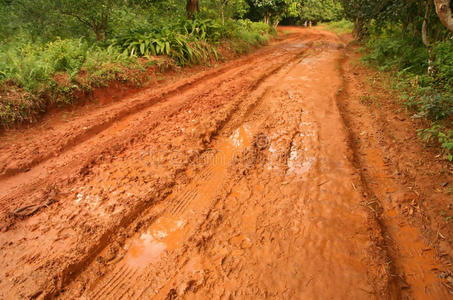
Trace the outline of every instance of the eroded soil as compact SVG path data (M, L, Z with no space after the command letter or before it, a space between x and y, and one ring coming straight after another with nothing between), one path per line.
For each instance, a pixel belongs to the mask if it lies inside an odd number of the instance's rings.
M427 219L414 223L407 215L421 214L416 190L408 190L399 177L393 176L377 138L370 130L379 130L366 106L360 102L362 78L352 63L351 50L335 33L287 27L292 33L285 38L251 54L158 88L152 88L54 124L23 132L9 131L2 135L0 177L0 299L42 298L83 299L444 299L451 297L449 254L435 252L440 241L430 243L427 239L433 224ZM357 134L370 140L363 149L353 143Z

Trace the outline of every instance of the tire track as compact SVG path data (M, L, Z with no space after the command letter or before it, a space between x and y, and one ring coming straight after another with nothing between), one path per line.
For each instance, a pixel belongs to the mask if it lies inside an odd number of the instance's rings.
M220 137L216 143L214 155L209 152L204 153L209 157L204 160L207 164L182 190L173 192L164 202L169 204L165 209L164 215L176 220L184 219L188 214L199 215L211 205L219 191L213 187L225 180L229 167L236 155L241 153L249 146L253 144L254 137L257 133L248 132L242 124L224 139ZM253 113L260 105L264 96L269 92L270 86L278 83L278 78L282 77L294 63L300 61L300 55L304 54L305 50L295 58L290 59L287 63L274 69L263 76L264 78L260 83L253 86L258 94L251 103L245 103L243 108L237 109L243 113L235 112L233 119L226 122L223 127L225 131L233 124L239 123L244 124L244 120L250 118ZM89 298L95 298L107 296L114 294L114 289L119 285L109 286L113 275L106 278L107 283L101 285L99 289L95 289ZM128 277L122 275L120 284L126 291L128 284ZM115 269L122 269L127 263L127 258L116 266L112 272L114 274L118 273ZM270 84L266 82L267 78L273 76ZM150 226L152 227L156 224L156 220ZM171 233L163 234L164 238ZM184 232L191 232L189 228ZM141 269L136 266L135 270ZM190 207L191 211L187 211Z
M255 61L243 60L243 67L205 83L207 88L188 89L185 94L178 95L180 103L173 99L152 107L156 114L140 112L119 127L116 138L106 136L102 143L89 145L85 148L76 147L84 156L74 157L75 165L64 166L63 154L56 159L61 168L41 181L39 185L58 184L60 189L56 197L59 204L44 209L19 226L13 227L5 233L5 239L13 243L3 245L0 262L6 266L0 273L8 279L0 281L0 289L17 298L38 295L48 298L54 297L63 291L70 293L76 290L72 284L90 273L91 267L110 260L110 250L116 255L122 255L122 239L142 233L142 243L153 243L153 251L146 257L147 261L168 255L158 242L164 241L168 250L172 247L168 243L180 239L179 234L194 230L196 223L186 227L177 222L187 216L204 216L218 199L216 186L232 174L224 170L234 163L235 153L244 153L248 165L253 164L256 153L256 139L260 132L247 128L250 122L256 122L253 128L258 128L263 121L256 113L265 112L267 103L263 106L263 99L271 97L273 88L293 65L297 64L309 49L303 39L299 38L286 45L279 44L265 56L258 57ZM113 265L104 266L112 272L90 289L88 295L94 297L117 297L122 295L126 286L137 279L136 267ZM150 146L172 153L183 153L186 157L192 149L200 156L207 155L210 145L217 150L215 155L227 155L221 169L209 164L209 160L202 164L183 160L182 164L174 164L168 154L158 167L147 168L142 152L150 151ZM19 201L42 200L47 194L34 198L30 191L24 187L23 192L7 199L8 205L18 205ZM172 231L162 231L163 221L177 227ZM28 257L23 256L20 249L27 249ZM72 176L68 180L58 178L62 175ZM63 292L62 298L74 298ZM56 232L64 232L59 237L54 239ZM318 39L319 35L313 34L311 39ZM149 225L153 231L145 231ZM10 274L14 274L14 280L10 280ZM110 133L109 128L101 134ZM79 170L70 170L76 165ZM176 196L168 197L172 191ZM0 299L6 293L0 292ZM189 167L192 175L186 172Z
M19 176L23 178L10 178L11 183L17 182L28 182L24 185L20 185L18 190L10 189L8 192L8 183L2 182L5 186L4 192L9 194L2 196L0 193L0 202L7 203L15 203L14 199L23 194L30 193L36 189L36 186L43 186L45 182L49 182L50 178L41 176L42 170L57 169L53 164L47 165L44 161L43 165L39 164L36 168ZM76 158L68 165L74 164L78 165L82 169L91 162L92 158L99 156L104 152L112 152L105 145L113 145L109 148L118 148L116 141L121 132L117 133L114 129L110 134L108 128L103 131L109 139L99 142L100 147L96 147L94 152L85 153L81 153L82 157L77 157L79 151L76 147L73 152L69 151L67 154L63 153L61 155L65 155ZM280 70L284 66L301 55L300 51L290 55L290 59L278 64L277 67L272 69L251 83L251 90L256 89L262 81ZM232 83L228 80L217 81L214 77L214 83L207 85L211 88L195 96L188 96L184 97L184 94L178 95L179 98L184 98L189 99L196 98L200 99L206 97L210 93L214 93L223 86ZM248 64L235 68L231 68L231 74L223 74L232 80L243 77L250 72L249 65ZM180 105L173 108L166 114L171 116L181 111L188 102L184 99ZM157 118L150 129L157 127L165 119ZM5 216L14 209L5 205L2 211ZM126 137L127 141L122 144L128 144L127 140L136 140L141 138L135 134L130 137ZM65 177L57 173L52 175L52 181L59 177ZM126 127L124 136L131 136ZM260 67L252 64L252 68L259 69ZM83 148L84 146L82 142L77 148ZM139 111L134 115L143 114L143 111ZM84 142L90 144L90 138ZM80 166L80 161L85 162ZM148 116L148 119L152 119L152 116ZM287 52L283 47L282 51ZM77 168L74 165L71 169ZM134 131L133 127L131 130Z

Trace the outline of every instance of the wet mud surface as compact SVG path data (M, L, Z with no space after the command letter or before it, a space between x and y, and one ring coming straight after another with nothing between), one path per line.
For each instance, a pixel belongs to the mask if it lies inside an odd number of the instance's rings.
M448 265L427 244L417 226L406 220L395 203L412 195L402 193L400 183L386 175L386 165L379 150L369 150L364 161L358 160L358 148L351 145L353 120L347 116L346 102L354 95L355 84L345 84L349 70L346 63L346 43L333 33L315 30L288 28L293 32L285 38L247 56L156 89L144 90L119 102L110 103L35 134L38 129L20 134L8 131L1 143L0 188L0 299L56 298L63 299L434 299L449 298Z

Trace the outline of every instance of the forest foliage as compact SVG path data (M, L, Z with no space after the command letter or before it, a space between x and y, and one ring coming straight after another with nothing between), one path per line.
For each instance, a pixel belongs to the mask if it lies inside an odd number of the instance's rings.
M430 145L441 145L444 156L449 160L453 162L453 36L452 29L446 26L439 10L453 9L453 1L434 0L371 1L359 0L342 0L345 17L354 23L354 33L357 38L363 41L367 49L364 60L382 71L390 72L392 76L392 87L400 93L399 101L411 113L413 118L424 120L427 125L419 130L419 136ZM441 8L441 1L446 4Z

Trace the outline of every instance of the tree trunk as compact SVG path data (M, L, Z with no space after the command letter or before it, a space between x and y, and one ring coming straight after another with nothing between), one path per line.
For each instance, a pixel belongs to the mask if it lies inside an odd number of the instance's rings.
M442 23L449 31L453 32L453 12L451 0L434 0L434 1L436 8L436 12L440 19Z
M404 40L406 33L407 29L407 25L408 24L404 23L403 22L401 31L402 33L402 37Z
M264 18L264 23L268 25L269 25L270 15L270 13L266 12Z
M432 50L430 42L428 38L428 33L427 35L429 17L431 12L432 4L432 0L428 0L426 8L425 13L424 19L422 27L422 40L425 46L427 47L429 55L428 62L428 74L432 74L434 73L434 69L432 65L433 63Z
M428 39L427 33L427 29L428 25L429 17L431 10L432 0L428 0L426 8L425 13L424 19L422 27L422 40L424 45L428 48L430 47L430 43Z
M199 1L197 0L187 0L187 4L186 7L187 13L190 18L194 16L195 14L199 12Z
M354 25L353 33L354 37L358 39L358 40L362 40L365 35L366 31L365 25L366 21L364 19L356 18Z

